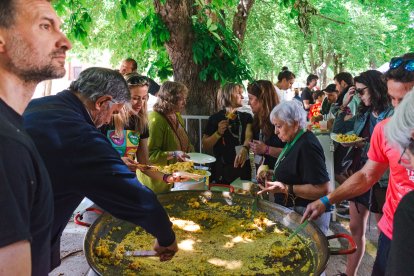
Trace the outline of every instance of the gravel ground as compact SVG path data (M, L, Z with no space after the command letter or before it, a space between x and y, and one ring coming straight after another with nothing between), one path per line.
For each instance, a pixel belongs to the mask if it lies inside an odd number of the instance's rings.
M61 244L61 250L62 262L61 266L52 271L49 275L58 276L68 275L75 276L88 275L89 267L87 263L82 250L83 246L83 239L86 232L87 228L77 225L70 221L63 234ZM375 220L373 216L371 216L371 227L370 231L367 231L367 249L361 264L358 275L370 275L376 252L378 233ZM327 276L335 275L345 271L346 260L346 256L331 256L329 260L326 272ZM349 225L349 221L341 219L336 222L331 222L331 233L348 233ZM336 248L339 243L334 242L330 244Z

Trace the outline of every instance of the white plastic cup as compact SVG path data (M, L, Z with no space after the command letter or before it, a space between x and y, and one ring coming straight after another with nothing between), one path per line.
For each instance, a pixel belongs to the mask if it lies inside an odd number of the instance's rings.
M320 130L327 130L327 121L321 121L319 122Z

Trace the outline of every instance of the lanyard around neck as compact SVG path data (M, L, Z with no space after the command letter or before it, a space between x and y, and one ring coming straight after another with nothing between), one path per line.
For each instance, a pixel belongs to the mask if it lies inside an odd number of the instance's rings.
M274 171L276 171L277 167L279 166L281 162L293 147L296 142L305 132L305 130L301 129L296 135L294 139L290 142L289 142L285 145L276 162L274 167Z

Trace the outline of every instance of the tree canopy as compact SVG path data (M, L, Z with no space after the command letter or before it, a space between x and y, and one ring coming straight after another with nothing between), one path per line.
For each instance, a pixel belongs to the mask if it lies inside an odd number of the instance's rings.
M341 71L359 72L377 67L391 58L413 50L414 41L413 0L349 0L345 1L327 0L184 0L180 1L166 0L103 0L99 1L85 0L57 0L55 6L64 23L64 30L75 45L72 51L83 59L92 59L100 50L107 49L112 53L111 64L116 65L123 58L132 57L138 60L140 72L149 67L147 74L162 80L172 76L177 80L183 82L197 94L193 101L202 99L214 102L214 95L220 83L256 79L275 79L282 66L288 66L290 70L298 74L317 73L325 83L328 76ZM213 109L213 104L200 112L206 114ZM204 95L208 89L210 95Z

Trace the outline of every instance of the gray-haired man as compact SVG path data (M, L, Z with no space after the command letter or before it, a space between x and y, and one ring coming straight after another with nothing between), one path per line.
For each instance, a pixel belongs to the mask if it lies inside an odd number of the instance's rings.
M130 171L107 139L97 128L110 122L112 114L119 112L125 103L129 102L130 96L126 82L120 73L110 69L100 68L89 68L82 72L77 80L71 83L69 90L62 91L56 95L33 100L24 114L24 124L27 131L34 141L45 163L50 175L53 189L55 211L52 232L52 269L60 264L60 237L71 215L83 198L87 197L105 210L117 217L137 224L141 226L158 239L154 248L159 254L162 261L171 259L177 250L177 246L171 222L153 192L138 182L136 175Z

